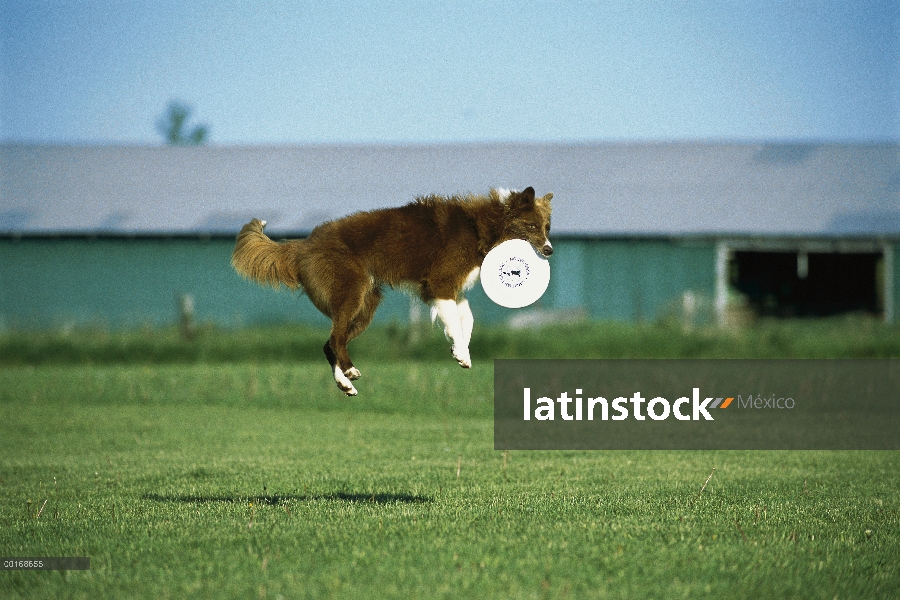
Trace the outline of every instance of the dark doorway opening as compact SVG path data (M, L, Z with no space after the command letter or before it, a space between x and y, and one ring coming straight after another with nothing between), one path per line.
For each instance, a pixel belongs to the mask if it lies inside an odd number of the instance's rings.
M735 251L730 266L730 285L746 297L752 309L760 316L796 317L828 316L851 312L881 314L884 308L880 288L882 253L816 253Z

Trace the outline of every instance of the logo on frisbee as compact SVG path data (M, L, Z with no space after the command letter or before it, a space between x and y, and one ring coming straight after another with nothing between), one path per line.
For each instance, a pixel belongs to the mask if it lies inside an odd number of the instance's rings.
M516 288L522 286L528 278L530 273L530 269L526 261L521 258L516 256L512 256L502 263L499 270L499 279L507 288Z

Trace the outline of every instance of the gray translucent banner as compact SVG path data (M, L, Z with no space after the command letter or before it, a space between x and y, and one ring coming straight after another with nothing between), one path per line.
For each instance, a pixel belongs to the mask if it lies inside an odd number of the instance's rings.
M787 450L900 449L900 360L494 360L494 449L783 449Z

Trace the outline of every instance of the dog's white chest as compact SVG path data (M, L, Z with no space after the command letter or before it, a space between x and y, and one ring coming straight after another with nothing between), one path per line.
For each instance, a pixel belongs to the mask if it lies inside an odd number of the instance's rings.
M467 276L463 286L463 291L467 291L471 289L475 284L478 280L480 275L480 267L475 267Z

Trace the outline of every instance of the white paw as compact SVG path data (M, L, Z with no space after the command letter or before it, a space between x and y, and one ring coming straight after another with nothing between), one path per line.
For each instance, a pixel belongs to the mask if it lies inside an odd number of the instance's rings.
M361 374L359 370L355 367L351 367L351 368L344 371L346 377L351 380L356 380L360 378Z
M267 221L263 220L261 220L261 227L263 228L267 225Z
M471 368L472 364L471 359L468 349L469 348L459 349L454 346L451 350L453 356L457 361L462 368Z
M338 388L348 396L354 396L358 394L356 389L351 382L337 366L334 368L334 378Z

